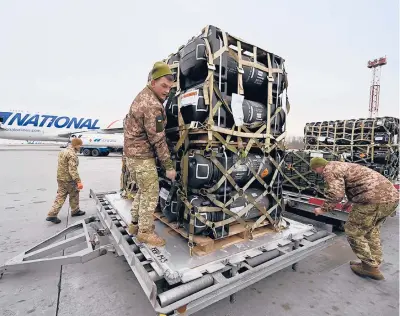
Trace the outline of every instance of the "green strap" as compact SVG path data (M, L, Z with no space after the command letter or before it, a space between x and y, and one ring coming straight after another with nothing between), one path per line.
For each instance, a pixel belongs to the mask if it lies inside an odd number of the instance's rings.
M251 138L253 139L250 139L245 149L245 154L247 155L249 152L254 143L261 149L262 149L262 144L255 138ZM259 128L256 132L257 133L261 133L265 128L266 130L266 124L265 124ZM243 127L243 129L246 133L250 133L250 130L245 127Z
M236 154L238 153L236 152L238 152L236 148L228 143L218 132L214 132L214 137L218 139L226 148L227 149Z
M269 148L271 140L270 137L271 123L270 125L271 119L270 121L271 115L271 107L273 102L272 91L272 84L274 80L272 70L271 56L270 53L267 53L267 59L269 72L268 73L268 94L267 115L268 121L266 135L267 133L266 143L266 147Z
M238 64L237 71L238 69L238 85L237 90L239 95L243 95L244 94L243 83L243 79L242 75L244 72L243 68L242 67L243 60L242 59L242 54L241 43L238 39L237 44L238 56L237 60Z
M226 219L222 221L215 223L215 227L219 227L224 226L235 221L237 221L245 227L247 227L248 226L246 222L241 218L242 215L246 213L247 212L243 212L243 214L241 214L242 212L237 213L233 212L225 207L225 205L221 202L217 200L211 195L207 194L208 199L214 203L216 205L220 207L223 212L231 216L231 218Z
M267 217L271 224L274 225L275 223L275 222L271 217L270 215L265 208L258 204L256 200L251 197L251 196L247 194L248 195L244 195L244 197L247 201L255 206L264 216L264 218ZM263 196L265 195L262 195L259 197ZM259 221L262 222L263 220Z
M236 190L239 191L240 189L232 177L227 173L225 169L221 164L215 157L211 156L211 158L210 159L227 179Z
M187 129L185 129L181 135L179 139L174 148L175 152L177 152L181 147L184 143L189 133L189 130Z

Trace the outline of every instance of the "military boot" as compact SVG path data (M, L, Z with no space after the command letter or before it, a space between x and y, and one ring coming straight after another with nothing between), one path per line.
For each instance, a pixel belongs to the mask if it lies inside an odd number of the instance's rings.
M73 217L86 215L85 214L85 212L80 210L79 208L78 210L73 213L71 213L72 218Z
M383 274L381 272L378 267L373 267L363 262L359 265L351 265L351 268L354 273L362 277L369 277L376 280L383 280L384 278Z
M165 240L157 235L154 231L155 230L139 230L137 237L137 240L146 244L158 247L164 246L166 244Z
M128 231L128 232L131 236L139 234L138 233L139 228L137 223L130 222L132 223L129 224Z
M56 217L51 216L50 218L50 216L46 218L46 221L49 221L54 223L57 224L61 223L61 221L58 217L54 216Z
M350 265L361 265L361 261L351 260L350 263Z

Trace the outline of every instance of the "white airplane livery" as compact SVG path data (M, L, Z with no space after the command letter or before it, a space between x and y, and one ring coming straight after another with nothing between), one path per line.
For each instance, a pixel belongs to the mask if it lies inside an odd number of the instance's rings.
M66 141L70 138L71 134L82 132L100 133L103 132L113 132L114 129L117 132L122 130L122 120L107 121L96 118L83 117L63 115L46 114L15 111L0 111L0 138L4 139L15 140L40 141Z

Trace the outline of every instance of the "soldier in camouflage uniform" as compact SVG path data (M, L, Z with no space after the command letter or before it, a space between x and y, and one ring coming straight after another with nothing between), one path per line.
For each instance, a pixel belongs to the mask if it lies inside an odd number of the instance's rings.
M46 220L57 224L62 221L57 216L67 197L69 194L69 202L71 210L71 216L81 216L85 214L85 212L81 211L79 207L79 190L84 189L78 172L78 165L79 163L77 154L79 151L82 144L82 140L78 138L74 138L68 147L59 153L58 158L57 181L58 185L57 196L51 209Z
M161 246L165 245L165 240L160 237L154 232L153 215L158 203L159 185L158 176L156 166L156 156L166 171L166 175L169 179L174 180L176 175L170 155L166 140L165 130L166 122L166 114L162 103L166 99L173 84L173 76L167 64L160 62L156 62L151 72L151 80L147 85L136 97L131 105L130 110L125 121L124 132L124 149L126 157L126 164L130 173L132 180L137 184L138 190L134 198L131 211L132 221L129 227L129 232L132 236L137 234L137 239L142 242L155 246Z
M350 261L351 268L353 272L360 276L365 276L379 280L385 279L379 268L382 261L382 250L380 238L380 228L387 217L394 213L399 203L399 194L390 181L382 175L375 171L362 165L345 162L332 161L328 162L324 158L316 157L311 160L310 165L311 169L323 176L326 183L325 194L327 198L325 203L314 211L317 216L334 210L336 204L341 202L345 195L348 201L343 207L346 211L352 204L352 208L345 226L345 231L349 243L353 251L362 262Z

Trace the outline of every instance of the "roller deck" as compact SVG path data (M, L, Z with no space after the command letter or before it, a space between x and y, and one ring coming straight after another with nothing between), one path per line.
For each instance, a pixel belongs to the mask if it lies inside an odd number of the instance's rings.
M127 224L130 220L130 211L131 201L121 198L119 192L106 192L98 193L91 191L91 196L96 202L97 214L75 223L57 234L6 262L0 269L0 274L16 271L33 269L37 266L63 265L86 262L111 252L126 259L154 310L155 315L189 315L229 296L232 304L235 299L235 293L282 269L291 266L295 271L298 262L330 245L336 235L290 219L283 219L287 227L279 232L273 232L219 249L210 254L199 256L194 254L190 255L186 239L179 235L171 233L171 229L159 220L155 220L156 232L168 241L165 247L150 247L137 241L134 237L130 237L127 232ZM75 252L68 251L67 255L56 255L63 250L81 245ZM104 238L110 243L103 243Z
M268 234L217 250L210 254L202 256L190 255L186 239L171 232L168 226L156 219L155 223L156 231L162 237L166 239L166 246L160 248L147 246L128 236L125 230L130 220L130 213L131 201L121 198L117 192L91 193L96 202L100 219L103 225L108 227L115 240L125 249L124 254L139 281L153 306L156 314L177 315L183 310L188 315L200 310L211 304L229 296L234 301L234 293L286 267L291 266L295 269L297 262L326 247L332 242L335 235L324 230L318 232L313 226L303 224L294 220L284 219L288 227L282 231Z

